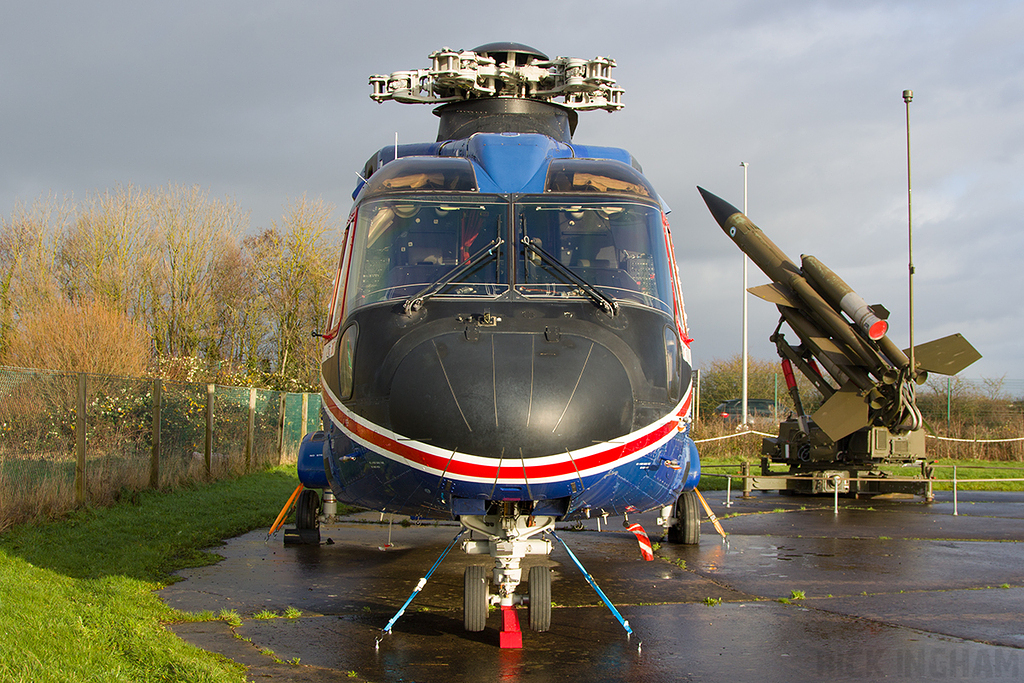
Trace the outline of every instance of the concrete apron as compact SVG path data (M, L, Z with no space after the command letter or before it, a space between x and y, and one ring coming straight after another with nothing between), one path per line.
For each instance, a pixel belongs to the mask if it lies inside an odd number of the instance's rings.
M699 548L660 544L653 562L642 561L634 537L614 518L598 532L595 518L582 531L559 532L636 632L630 640L558 544L544 563L552 567L553 626L546 634L529 631L525 608L519 611L524 630L522 650L498 649L501 615L494 609L483 633L466 633L462 626L463 571L468 564L487 562L454 549L380 645L381 630L458 531L457 524L397 524L390 528L370 513L323 527L321 547L283 547L280 534L265 545L266 529L241 536L215 550L226 559L217 565L182 571L184 580L160 591L166 603L181 610L236 610L243 624L233 629L221 621L170 626L186 640L250 666L250 678L299 681L354 680L391 681L578 680L667 681L744 679L766 681L867 680L1024 680L1024 493L961 492L956 517L948 494L938 493L936 502L841 499L839 514L833 514L832 499L759 494L726 507L724 491L705 495L730 537L724 542L705 521ZM301 611L299 618L255 619L262 609L282 614L288 606ZM654 539L661 533L650 514L639 518Z

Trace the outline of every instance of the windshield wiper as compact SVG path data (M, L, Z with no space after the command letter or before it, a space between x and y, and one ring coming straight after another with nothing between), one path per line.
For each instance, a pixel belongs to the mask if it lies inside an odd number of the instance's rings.
M618 312L618 304L613 298L601 292L571 269L563 264L555 257L541 247L531 242L528 236L524 235L521 241L525 248L535 254L561 274L569 279L585 293L603 310L611 316L615 316Z
M459 279L481 264L497 256L497 248L504 243L503 239L498 237L480 250L462 265L454 269L404 302L403 310L406 315L419 310L427 299L436 294L446 286Z

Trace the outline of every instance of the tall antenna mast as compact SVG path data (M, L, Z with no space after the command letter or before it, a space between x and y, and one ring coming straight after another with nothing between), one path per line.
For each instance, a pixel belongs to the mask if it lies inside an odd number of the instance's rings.
M910 130L909 107L913 97L913 91L908 89L903 91L902 95L906 106L907 169L908 223L908 251L909 259L908 266L909 284L908 288L909 294L909 355L911 378L916 380L917 368L915 360L914 337L914 297L913 280L915 269L913 261L912 214L911 165Z

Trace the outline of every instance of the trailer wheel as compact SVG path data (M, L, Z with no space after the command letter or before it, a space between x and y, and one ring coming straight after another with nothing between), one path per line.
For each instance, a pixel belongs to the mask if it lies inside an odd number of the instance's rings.
M676 518L674 524L668 528L668 540L672 543L687 545L699 545L700 535L699 503L696 493L692 491L682 492L677 500L675 508Z

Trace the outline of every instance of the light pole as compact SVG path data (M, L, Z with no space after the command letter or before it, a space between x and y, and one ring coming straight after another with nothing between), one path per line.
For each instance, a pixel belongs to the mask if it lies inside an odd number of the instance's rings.
M908 274L909 280L908 284L909 300L909 345L910 376L912 380L916 381L916 371L914 340L914 299L913 278L915 270L913 260L912 221L911 171L910 130L909 107L913 97L913 91L908 89L902 93L906 108L907 165L908 207ZM913 390L913 381L910 386Z
M745 427L748 423L748 306L747 293L748 281L747 264L748 260L745 252L742 257L742 397L741 401L742 423ZM743 214L747 216L747 173L749 164L741 161L740 165L743 169Z

